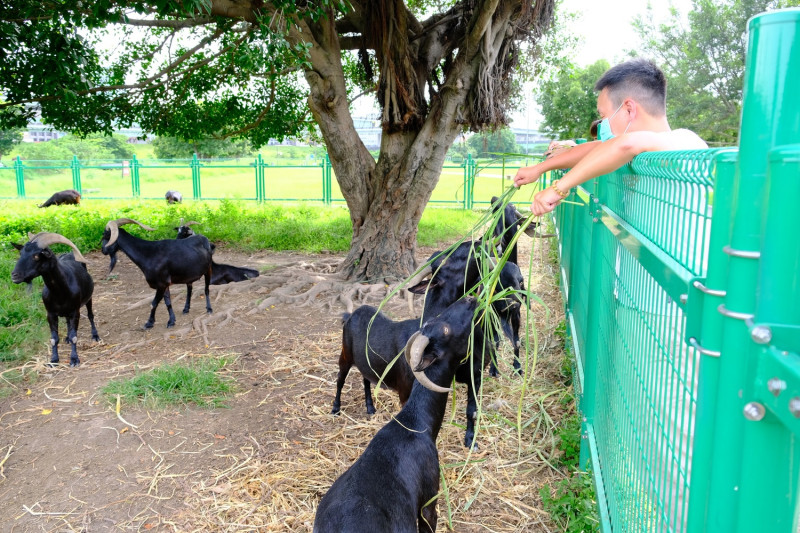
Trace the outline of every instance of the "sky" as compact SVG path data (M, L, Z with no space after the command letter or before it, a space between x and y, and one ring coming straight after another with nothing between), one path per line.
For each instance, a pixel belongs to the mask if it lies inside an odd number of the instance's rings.
M637 15L643 15L646 11L648 2L641 0L562 0L560 7L564 11L578 13L578 17L570 26L571 30L581 38L573 61L576 65L583 67L605 58L611 66L626 59L626 50L636 50L639 45L639 39L632 26L632 22ZM532 96L532 86L525 108L512 115L512 125L520 127L537 127L541 117L538 106ZM651 0L656 20L668 18L670 4L675 6L681 14L687 13L691 7L691 0Z

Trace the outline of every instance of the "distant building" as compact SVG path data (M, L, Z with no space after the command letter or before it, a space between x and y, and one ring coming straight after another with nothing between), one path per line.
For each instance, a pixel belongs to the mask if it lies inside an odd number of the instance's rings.
M23 135L22 142L44 142L64 137L68 133L55 130L50 126L42 123L37 119L36 121L29 123L27 128ZM127 142L137 144L149 142L153 138L147 139L139 139L145 135L140 127L136 127L116 129L114 133L123 135L127 137Z
M517 142L523 150L528 150L532 149L537 145L548 144L555 139L552 135L546 134L537 130L533 129L518 127L511 127L511 130L514 134Z

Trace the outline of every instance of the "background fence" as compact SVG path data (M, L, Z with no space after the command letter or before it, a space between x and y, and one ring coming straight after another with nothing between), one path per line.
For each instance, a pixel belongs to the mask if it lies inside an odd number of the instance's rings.
M121 199L125 198L162 199L167 190L178 190L187 198L198 200L215 200L231 198L261 202L278 201L315 201L330 205L344 202L329 159L326 155L318 164L283 165L266 162L260 154L253 160L202 160L195 157L183 160L140 160L134 156L131 160L80 161L76 156L70 161L24 161L16 157L12 166L0 167L0 198L47 199L53 192L71 188L81 193L83 199ZM517 158L479 163L469 156L460 164L445 165L431 199L432 204L470 209L476 204L488 204L492 196L502 194L518 168L540 160L535 156L523 159Z
M800 241L797 237L800 218L800 97L800 9L764 13L751 21L739 149L643 154L617 172L585 183L568 198L583 205L562 203L555 213L563 280L562 287L577 370L576 386L583 419L581 463L592 469L603 531L785 533L800 531L798 492L800 485Z

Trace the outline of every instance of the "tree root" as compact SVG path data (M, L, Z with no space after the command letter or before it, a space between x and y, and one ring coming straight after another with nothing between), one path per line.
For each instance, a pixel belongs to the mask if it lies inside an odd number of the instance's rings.
M356 283L343 280L337 272L340 260L324 259L313 263L304 261L286 265L248 281L212 287L214 305L227 302L234 305L210 315L204 314L198 316L188 325L182 328L165 332L162 338L166 339L185 336L195 331L202 337L206 347L210 344L209 329L229 326L232 322L248 328L256 328L253 324L246 322L233 314L238 311L247 315L252 315L279 305L299 307L315 307L334 314L338 308L351 314L357 306L368 304L377 306L396 289L397 284L388 285L384 283ZM391 305L391 313L415 317L413 295L409 291L402 290L395 293L398 301L403 300L405 305ZM130 304L124 311L128 311L148 305L153 301L151 296ZM113 354L153 341L149 340L118 348ZM203 290L194 290L193 298L203 300ZM173 292L173 300L185 294L185 290Z

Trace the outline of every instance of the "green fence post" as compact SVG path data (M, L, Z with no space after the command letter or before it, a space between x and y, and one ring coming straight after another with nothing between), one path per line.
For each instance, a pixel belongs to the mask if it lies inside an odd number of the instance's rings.
M723 252L723 247L730 242L733 201L734 181L737 158L737 150L719 152L715 157L715 174L712 220L708 251L708 266L705 278L694 279L690 287L686 316L686 342L700 352L701 356L697 373L698 378L694 438L692 450L692 462L690 499L687 516L687 532L704 532L707 523L708 500L712 490L710 483L714 438L726 438L722 436L715 437L714 426L716 417L720 367L720 351L722 343L722 317L717 308L723 301L727 279L728 256Z
M468 182L469 163L470 159L470 154L467 154L462 163L463 169L463 199L462 203L463 205L463 209L467 209Z
M749 328L756 311L762 234L760 215L764 210L767 152L776 145L800 142L796 118L800 113L800 40L796 37L800 28L800 9L774 11L756 16L749 23L749 43L744 82L742 119L740 133L740 154L736 174L733 230L730 243L725 249L729 256L729 282L724 303L718 308L723 315L723 326L718 403L715 432L720 437L714 441L711 490L705 531L712 533L779 531L771 526L785 513L776 513L776 506L786 505L785 494L778 502L765 499L776 495L769 486L773 479L774 455L781 456L782 444L768 442L767 436L775 436L769 425L776 423L772 416L757 422L762 404L757 401L751 385L764 350L752 341L761 338ZM787 246L797 246L794 238ZM758 522L754 529L747 527ZM788 464L781 468L788 472Z
M80 171L80 163L77 157L77 155L73 155L73 158L71 164L72 177L73 185L73 189L77 191L80 194L82 194L81 182Z
M592 218L592 227L587 239L582 242L583 246L589 247L590 251L588 266L589 272L587 303L585 340L583 348L583 379L582 394L579 399L580 403L579 407L582 415L580 453L580 461L579 468L585 470L591 466L591 457L589 444L590 432L594 422L596 402L596 386L598 359L600 353L605 351L605 347L601 345L600 329L598 325L599 318L608 310L603 308L602 294L603 284L612 278L603 269L603 249L600 234L602 227L595 212L597 203L593 200L598 196L599 182L594 179L595 194L590 196L588 207L585 213L580 214Z
M326 152L323 164L323 178L324 196L324 200L325 204L330 206L332 203L332 175L330 158Z
M768 160L766 209L764 219L755 318L749 334L758 345L752 349L748 367L748 383L743 390L750 414L760 410L758 416L745 423L742 446L745 452L741 473L740 506L736 531L741 533L754 531L795 532L799 530L800 518L797 513L800 467L800 360L800 308L797 304L800 249L796 234L799 218L796 203L800 188L800 143L774 149L769 153Z
M261 190L260 165L262 158L260 152L254 159L253 168L254 166L254 174L255 196L257 203L262 203L263 201Z
M26 197L25 189L23 164L19 155L14 161L14 165L18 198L23 199Z
M196 153L194 153L190 164L192 172L193 191L193 195L194 199L199 200L201 199L200 164Z
M131 185L132 195L135 199L140 197L140 183L139 170L140 164L135 154L134 154L132 158L131 167Z

